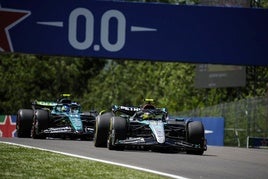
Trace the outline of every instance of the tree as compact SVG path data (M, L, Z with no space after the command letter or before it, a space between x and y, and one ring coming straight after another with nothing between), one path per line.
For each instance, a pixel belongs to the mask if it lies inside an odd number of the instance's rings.
M58 57L40 56L16 54L1 54L0 65L0 82L1 86L0 93L1 102L0 109L0 114L15 114L19 108L31 108L31 102L36 99L43 100L49 100L54 101L62 93L70 93L77 98L88 91L87 86L88 81L102 69L105 63L105 60L86 58Z
M156 105L160 107L167 107L171 113L210 106L225 102L229 102L253 96L262 96L266 94L266 83L264 79L268 79L268 69L265 67L256 67L254 75L250 72L252 67L247 67L247 87L231 88L194 89L195 64L191 64L172 62L173 63L163 62L117 60L119 61L110 61L100 74L90 81L88 88L91 90L83 95L83 105L85 109L94 108L98 110L109 109L113 104L122 105L138 106L143 103L143 98L154 98L156 101ZM255 81L257 77L259 80Z

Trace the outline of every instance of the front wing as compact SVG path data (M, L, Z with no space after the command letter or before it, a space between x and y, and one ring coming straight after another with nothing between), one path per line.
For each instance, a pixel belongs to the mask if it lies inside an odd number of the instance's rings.
M65 127L49 128L42 131L41 134L46 135L48 137L79 137L89 137L93 138L94 134L94 129L90 128L88 128L84 131L76 131L71 128L72 127L67 126Z
M156 141L153 137L145 138L139 137L137 138L130 138L125 140L121 140L115 141L114 145L133 146L139 146L156 147L169 148L173 148L181 150L200 150L204 151L207 150L206 141L204 141L204 145L202 148L202 146L190 143L183 140L177 140L166 138L165 143L161 144Z

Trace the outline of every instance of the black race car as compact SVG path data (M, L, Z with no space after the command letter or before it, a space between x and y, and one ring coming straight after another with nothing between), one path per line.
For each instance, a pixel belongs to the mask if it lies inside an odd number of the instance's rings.
M81 112L81 108L80 104L72 101L65 97L58 100L56 102L38 101L37 100L32 103L32 109L19 109L17 115L16 128L18 137L29 137L43 139L47 137L62 138L68 138L75 139L79 138L83 140L88 140L93 139L94 133L95 122L97 114L96 111L85 112Z
M143 107L139 107L113 106L111 112L108 112L98 115L96 119L96 126L94 140L95 147L107 147L111 150L123 150L126 148L138 148L147 150L162 151L185 151L189 154L193 154L202 155L207 148L204 132L204 128L201 122L182 119L169 119L167 111L165 108L155 108L152 104L148 104Z

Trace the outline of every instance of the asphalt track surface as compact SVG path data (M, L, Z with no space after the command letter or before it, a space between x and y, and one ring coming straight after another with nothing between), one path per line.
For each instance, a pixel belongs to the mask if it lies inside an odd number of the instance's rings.
M218 147L208 146L208 150L202 156L194 155L190 155L183 153L163 153L147 151L137 151L133 150L117 151L110 151L105 148L95 148L92 141L85 141L65 140L53 139L39 140L27 138L0 138L0 141L14 143L57 151L103 160L134 166L167 173L175 176L189 178L203 178L216 179L223 178L234 179L232 178L254 179L267 178L268 174L268 149L252 149L229 147Z

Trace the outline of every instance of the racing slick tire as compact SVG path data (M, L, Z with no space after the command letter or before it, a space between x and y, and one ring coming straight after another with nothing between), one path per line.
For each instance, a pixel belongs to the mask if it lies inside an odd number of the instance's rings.
M26 137L30 138L31 136L31 132L33 120L34 113L32 109L20 109L17 114L16 127L17 133L17 137L21 138Z
M106 113L105 113L96 117L95 131L94 136L94 143L95 147L107 147L107 141L109 133L110 119L112 118L113 114L110 112Z
M127 127L127 120L125 118L119 117L114 117L112 118L111 119L110 126L109 137L107 143L109 151L110 150L124 150L125 147L122 145L118 145L115 143L119 140L123 140L126 139Z
M200 149L196 150L195 149L191 150L187 150L186 153L189 154L199 155L203 155L204 151L204 138L205 140L204 132L204 128L203 124L199 121L192 121L194 122L189 122L187 126L188 126L187 133L187 141L192 144L200 146Z
M46 137L47 136L43 133L40 132L48 128L49 116L49 111L45 110L41 110L39 109L35 111L34 123L32 128L32 132L31 134L32 138L37 139L45 139Z

